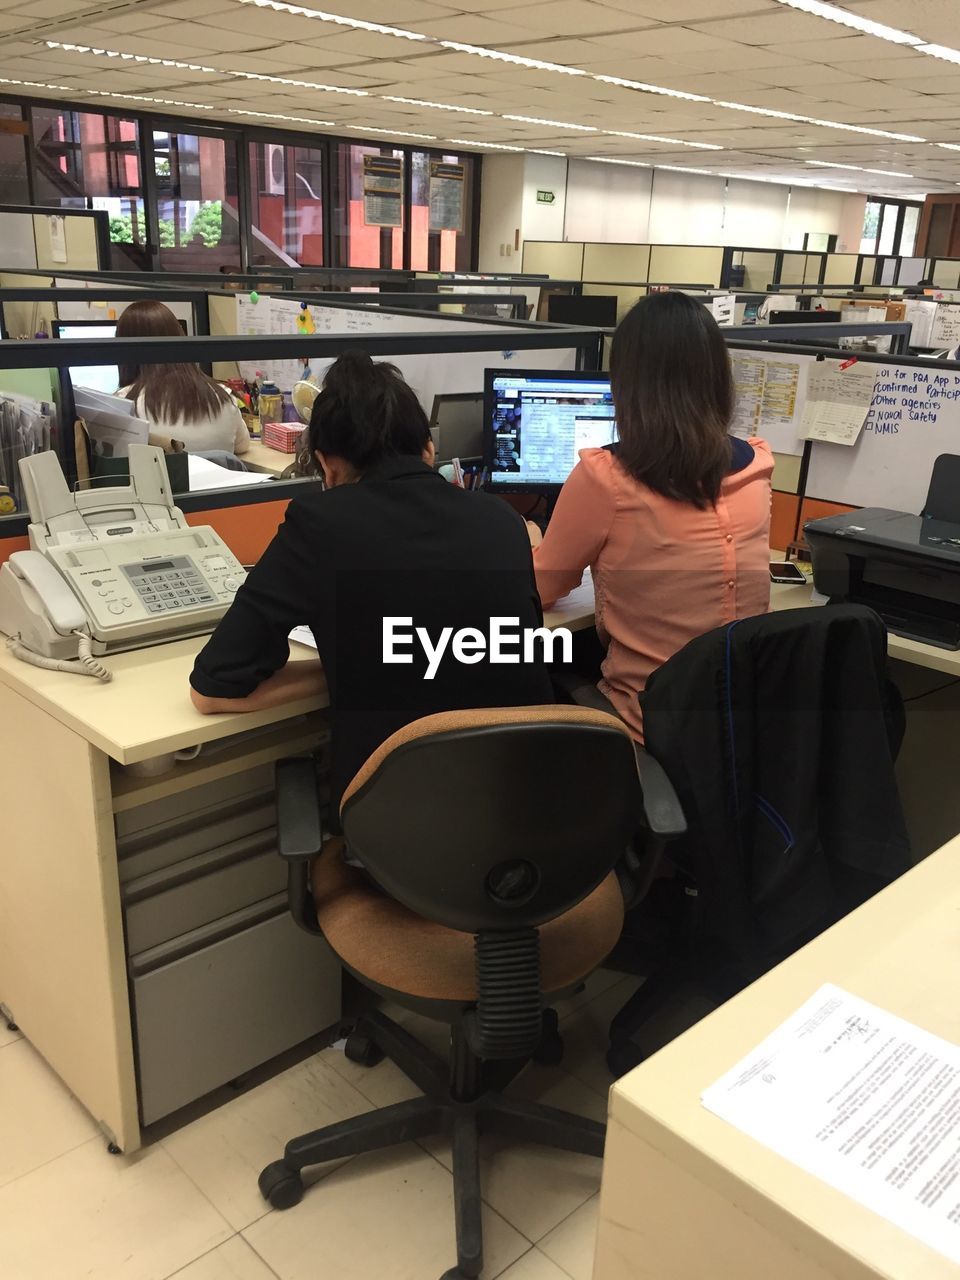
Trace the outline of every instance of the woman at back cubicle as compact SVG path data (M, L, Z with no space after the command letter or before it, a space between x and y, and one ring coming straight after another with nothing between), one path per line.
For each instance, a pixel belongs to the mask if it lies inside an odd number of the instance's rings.
M537 585L545 608L580 584L585 567L592 566L597 603L597 631L606 648L598 688L642 742L642 719L637 696L654 670L695 637L735 619L763 613L769 609L769 535L773 457L766 441L734 438L728 433L735 407L735 390L727 347L715 320L700 302L676 291L642 298L619 326L612 343L610 366L619 442L606 448L585 449L563 487L545 536L531 524ZM578 701L596 701L597 690L586 686L574 694Z
M250 437L236 404L226 389L208 377L193 363L169 364L120 367L120 395L136 402L138 416L155 425L161 434L167 434L183 442L190 453L217 452L240 455L249 449ZM183 337L183 331L173 312L160 301L146 300L133 303L122 312L117 323L117 338Z

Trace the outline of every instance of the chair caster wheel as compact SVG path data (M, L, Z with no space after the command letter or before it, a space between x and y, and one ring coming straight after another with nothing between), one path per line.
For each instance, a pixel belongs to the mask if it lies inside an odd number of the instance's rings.
M543 1018L541 1040L533 1054L533 1060L542 1065L553 1066L559 1064L562 1060L564 1052L564 1043L559 1031L559 1023L558 1016L555 1010L549 1009L544 1011Z
M269 1202L272 1208L279 1210L290 1209L302 1200L304 1189L300 1173L287 1167L283 1161L276 1161L265 1167L259 1176L258 1185L263 1198Z
M122 1149L116 1144L112 1142L108 1142L106 1149L109 1154L113 1156L122 1155Z
M378 1045L370 1038L358 1032L354 1032L347 1037L345 1045L345 1055L348 1060L365 1067L374 1067L382 1061L385 1055Z

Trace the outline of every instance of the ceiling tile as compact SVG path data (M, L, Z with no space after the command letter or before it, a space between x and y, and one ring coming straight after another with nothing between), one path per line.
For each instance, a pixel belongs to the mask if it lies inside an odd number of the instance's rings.
M546 3L539 3L521 8L499 11L497 19L542 33L550 33L557 36L592 36L608 32L655 26L654 20L647 18L633 18L629 13L589 0L550 0Z

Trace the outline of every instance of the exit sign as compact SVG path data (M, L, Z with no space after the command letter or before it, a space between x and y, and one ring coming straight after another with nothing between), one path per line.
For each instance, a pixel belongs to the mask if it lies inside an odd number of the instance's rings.
M556 197L556 193L551 190L538 190L536 194L537 202L545 204L554 204Z

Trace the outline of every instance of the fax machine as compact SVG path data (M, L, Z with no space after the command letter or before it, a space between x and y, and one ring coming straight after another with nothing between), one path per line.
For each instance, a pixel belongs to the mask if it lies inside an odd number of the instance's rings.
M832 600L865 604L878 612L893 633L947 649L960 649L960 524L884 509L870 508L807 522L804 532L812 557L815 590Z
M32 550L14 553L0 569L0 626L18 657L39 665L109 679L109 672L92 657L210 632L226 610L245 576L243 567L211 527L189 527L182 513L174 504L162 450L144 444L129 445L129 483L71 493L54 452L42 453L19 461L30 516L29 535Z

